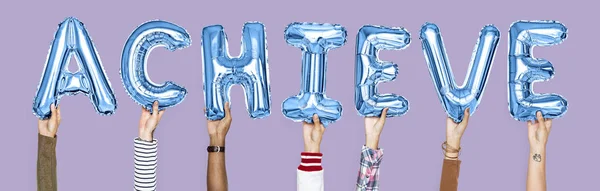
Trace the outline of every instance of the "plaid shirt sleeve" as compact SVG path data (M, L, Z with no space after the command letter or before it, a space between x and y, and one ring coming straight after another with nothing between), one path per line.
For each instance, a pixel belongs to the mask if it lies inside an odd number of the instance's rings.
M361 156L360 169L358 175L356 189L358 191L378 191L379 189L378 184L379 186L379 167L382 160L383 153L383 149L373 150L368 147L363 145L362 150Z

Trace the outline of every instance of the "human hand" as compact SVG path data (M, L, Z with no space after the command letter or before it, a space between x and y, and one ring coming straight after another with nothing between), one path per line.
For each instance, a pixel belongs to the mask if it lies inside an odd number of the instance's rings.
M320 121L320 120L317 114L313 114L313 123L311 124L312 123L303 122L303 126L304 148L304 152L319 153L320 153L320 145L325 128Z
M448 117L447 120L446 139L447 147L451 147L453 149L460 149L460 142L463 135L468 125L468 123L470 115L470 108L467 108L464 112L464 116L463 120L459 123L454 122L454 120ZM459 153L457 152L446 152L446 157L449 158L457 158Z
M380 117L365 117L365 129L366 143L365 145L370 148L376 150L379 148L378 145L380 136L386 120L386 116L387 114L388 108L384 108L382 112Z
M540 111L539 110L536 114L537 121L535 123L531 121L527 122L530 147L530 152L535 152L533 153L539 154L545 151L548 138L551 129L552 123L552 119L544 119Z
M38 119L38 130L41 135L53 138L55 137L59 126L61 121L60 108L55 106L55 104L51 104L50 108L51 110L51 117L47 119L43 120Z
M224 146L225 144L225 139L231 124L232 120L231 114L230 111L230 103L226 102L224 107L225 113L225 115L223 119L219 120L215 120L213 121L209 120L207 123L208 131L210 139L210 146Z
M157 127L157 126L165 111L166 110L159 111L158 106L158 101L155 101L153 104L152 112L142 107L142 114L139 123L139 136L142 140L149 141L149 142L153 141L153 135L154 131Z

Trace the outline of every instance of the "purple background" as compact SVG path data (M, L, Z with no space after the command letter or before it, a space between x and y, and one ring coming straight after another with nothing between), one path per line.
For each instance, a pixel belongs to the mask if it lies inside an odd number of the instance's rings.
M286 119L281 112L281 104L284 99L299 92L301 59L300 50L286 44L282 33L286 25L295 21L340 23L349 31L347 45L330 52L327 81L327 95L342 102L344 110L342 119L329 127L325 133L323 143L326 189L333 191L352 190L356 180L361 146L364 142L363 120L354 109L353 96L355 40L358 29L365 24L405 27L412 35L412 44L407 50L382 52L382 59L400 64L398 80L380 86L381 92L401 94L409 100L412 109L405 116L388 120L380 144L385 150L380 179L382 190L438 190L443 156L440 145L445 139L445 114L433 88L418 37L420 26L427 21L434 22L441 28L457 81L462 83L479 30L486 24L495 24L502 33L495 60L483 100L464 135L459 190L525 190L528 149L526 124L510 118L507 103L507 50L509 25L516 20L552 19L562 21L569 29L568 39L561 45L536 49L535 56L549 60L555 65L556 77L550 81L536 84L536 91L558 93L569 99L570 109L564 117L555 121L548 145L547 177L549 190L594 190L598 183L600 167L597 141L600 130L593 120L595 109L600 107L595 99L598 85L592 83L600 67L597 62L596 33L600 29L593 18L598 18L596 6L584 1L473 1L461 3L452 2L386 1L355 3L348 1L266 1L260 0L236 2L214 1L99 1L34 1L22 0L3 3L0 13L4 21L0 32L3 39L0 81L4 82L1 98L3 102L0 168L0 190L36 190L37 119L32 114L31 105L57 24L68 16L74 16L85 23L101 57L119 103L115 116L105 117L95 113L87 97L82 95L64 98L61 102L63 121L58 133L58 178L60 190L131 190L133 186L133 140L136 136L140 109L126 94L119 76L120 59L123 46L130 33L141 23L154 19L170 21L186 28L192 36L192 47L174 52L157 49L150 55L148 68L154 82L170 80L186 87L189 93L183 103L167 111L155 135L159 142L158 190L205 190L208 137L203 112L201 41L202 27L222 23L229 37L231 55L239 55L242 24L247 21L260 21L266 25L269 55L273 107L271 116L261 120L251 120L246 112L242 88L236 85L232 92L234 122L227 138L227 168L231 190L295 190L297 169L303 147L300 124ZM72 71L78 67L72 62Z

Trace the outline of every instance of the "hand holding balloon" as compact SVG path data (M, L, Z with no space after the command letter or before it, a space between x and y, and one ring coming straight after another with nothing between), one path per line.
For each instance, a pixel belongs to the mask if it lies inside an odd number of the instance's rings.
M450 117L447 118L446 139L446 141L447 147L451 147L451 148L460 150L460 143L463 135L468 125L469 120L470 116L470 108L467 108L464 112L464 116L463 120L459 123L457 123ZM454 160L458 159L459 152L447 152L445 153L446 159Z
M542 114L539 110L536 114L536 121L527 121L528 133L528 137L530 145L530 152L534 153L538 153L545 152L549 134L552 127L552 119L545 119Z
M305 147L304 152L315 153L320 153L320 146L325 129L324 125L320 122L319 116L315 113L312 118L313 123L303 122L303 131L304 149Z
M143 107L142 108L142 114L140 118L139 125L139 138L143 140L151 142L154 138L153 137L154 132L158 125L165 111L166 110L160 110L159 112L159 103L160 102L156 101L153 104L152 111L148 110Z
M210 120L207 122L207 126L208 132L210 139L210 145L213 146L225 146L225 142L226 136L228 132L232 122L232 118L230 110L230 103L226 102L224 106L225 114L224 118L223 118L219 120Z
M527 121L528 133L530 148L528 164L526 187L527 190L546 190L547 186L546 181L546 160L547 156L546 151L546 146L548 139L549 134L551 130L552 123L552 119L548 118L544 118L541 111L536 111L536 121Z
M44 136L53 138L56 137L56 134L61 121L61 119L60 108L56 106L52 103L50 107L51 115L48 119L38 119L38 128L39 134Z
M379 149L378 142L379 144L379 139L386 121L387 116L388 108L384 108L381 113L379 117L365 117L365 131L366 141L365 145L370 148L374 150L378 150Z

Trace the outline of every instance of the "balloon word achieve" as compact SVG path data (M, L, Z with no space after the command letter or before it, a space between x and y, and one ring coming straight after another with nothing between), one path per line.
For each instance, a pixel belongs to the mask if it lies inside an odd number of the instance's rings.
M239 84L244 88L247 110L251 118L262 118L270 115L271 99L265 28L260 22L247 22L243 28L241 55L233 58L229 53L226 33L221 25L214 25L203 28L202 35L204 97L206 108L206 119L217 120L224 118L224 103L229 101L229 93L232 85ZM50 104L57 104L62 96L82 93L88 96L99 115L112 115L118 107L116 99L95 47L83 23L72 16L60 23L51 46L33 104L33 112L40 120L50 117ZM519 121L534 120L536 111L541 111L545 118L559 118L567 112L567 102L562 96L555 94L537 94L532 91L534 82L547 81L553 77L554 69L550 61L532 57L533 47L557 45L567 38L567 27L556 21L517 21L512 24L509 31L508 74L508 99L510 116ZM317 114L325 125L341 119L342 109L340 102L326 96L325 92L327 57L329 51L342 46L346 43L347 33L344 27L337 24L303 23L294 22L285 27L284 38L288 44L299 48L302 53L301 85L299 94L288 98L282 102L282 112L288 118L297 122L305 121L312 123L312 114ZM479 35L465 81L459 86L455 81L439 28L434 23L425 23L421 28L419 37L428 68L439 98L448 116L459 123L467 107L473 115L481 101L500 37L500 32L492 25L484 26ZM160 110L177 105L183 101L187 93L184 87L169 81L158 85L151 81L146 70L148 57L152 49L162 47L173 51L191 46L190 34L183 28L170 22L156 20L144 23L134 30L124 45L121 62L121 79L128 95L138 104L150 110L154 101L158 101ZM380 60L378 56L379 50L402 50L409 46L411 39L410 33L403 28L365 25L358 31L356 47L355 78L355 106L360 116L380 116L383 108L389 108L388 117L403 116L409 109L409 101L403 97L393 94L380 94L377 89L378 83L394 81L398 74L398 67L395 63ZM72 73L67 69L71 55L76 55L79 71Z

